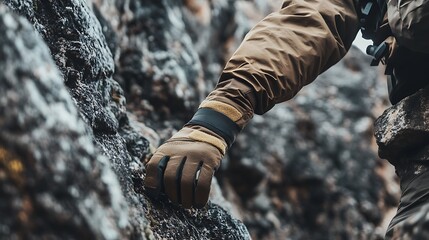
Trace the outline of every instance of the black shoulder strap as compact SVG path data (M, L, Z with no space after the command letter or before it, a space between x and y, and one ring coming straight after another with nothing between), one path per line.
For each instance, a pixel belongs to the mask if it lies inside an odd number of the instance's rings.
M387 10L387 5L386 0L358 0L357 8L360 25L360 29L362 33L362 38L373 40L374 44L367 47L366 53L374 58L372 62L371 61L371 66L377 66L382 58L386 55L388 51L388 47L386 43L378 43L386 40L383 38L380 42L377 38L380 27L382 23Z

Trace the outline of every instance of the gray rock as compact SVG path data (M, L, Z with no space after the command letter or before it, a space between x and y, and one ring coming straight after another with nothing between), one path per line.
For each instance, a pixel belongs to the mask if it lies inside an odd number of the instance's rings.
M141 134L149 132L148 138L155 141L159 138L142 123L136 123L133 115L127 112L124 92L119 84L112 78L115 66L111 52L116 46L105 42L108 29L101 25L85 0L55 1L11 1L5 1L9 7L29 20L45 42L36 37L27 24L26 31L32 33L31 37L19 36L23 41L11 41L15 37L13 29L19 29L21 20L6 20L13 25L4 27L11 36L3 36L1 46L5 53L19 59L6 66L11 71L2 71L2 84L10 91L2 95L2 118L9 121L1 121L2 129L8 129L12 132L2 131L2 151L6 159L13 160L15 155L30 162L21 163L12 161L14 171L29 163L37 174L23 177L34 184L34 188L21 189L18 181L14 182L0 189L11 196L1 200L5 210L20 200L36 194L38 201L45 205L32 212L33 206L26 203L21 205L28 208L32 215L16 210L11 211L16 217L3 219L1 234L19 234L23 231L28 238L47 237L55 238L140 239L162 238L167 239L211 239L219 237L230 239L249 239L245 226L219 206L211 204L204 210L186 211L163 200L153 202L144 195L142 181L144 174L143 162L150 152L150 142ZM31 42L29 49L37 49L35 53L20 47L24 41ZM50 82L46 83L44 67L55 74L49 78ZM26 222L20 225L14 225L17 218L23 218ZM157 9L146 9L139 4L138 13ZM42 227L33 228L33 220ZM74 194L79 197L69 198L67 194ZM49 50L56 64L49 58ZM44 49L40 58L38 49ZM2 171L10 171L3 166ZM76 186L68 190L69 185Z
M123 87L129 102L127 107L131 110L142 111L145 105L140 104L142 99L147 100L151 110L146 110L144 116L146 121L153 119L152 125L159 127L166 125L163 121L175 119L189 119L195 108L204 97L204 89L203 72L200 60L191 38L187 32L182 11L182 3L168 0L156 1L98 0L94 2L94 7L99 12L98 17L104 25L113 29L115 36L106 39L118 47L115 51L116 57L116 69L115 78ZM181 127L182 123L175 123L175 128Z
M35 34L33 27L24 19L10 13L4 5L0 5L0 29L3 34L0 38L0 67L1 71L0 78L0 192L1 196L0 203L0 238L5 239L52 238L71 239L85 238L100 239L117 239L124 235L129 220L127 214L127 205L116 176L111 169L108 159L100 154L93 141L84 122L80 117L74 102L64 85L63 80L52 59L48 49L41 38Z
M380 157L387 159L392 162L396 163L410 159L429 160L429 155L427 149L427 143L429 140L429 121L428 117L429 97L428 98L429 88L419 90L419 91L386 110L377 120L375 124L376 128L375 134L379 148Z

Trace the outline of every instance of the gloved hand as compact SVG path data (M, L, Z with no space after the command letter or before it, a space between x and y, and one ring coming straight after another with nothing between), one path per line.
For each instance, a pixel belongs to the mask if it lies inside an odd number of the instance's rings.
M190 208L193 206L200 208L204 207L208 200L212 178L215 172L218 168L225 153L227 145L224 139L212 131L202 126L195 125L183 128L171 138L158 148L146 166L146 177L144 183L146 187L146 191L155 198L165 192L170 200L174 203L180 204L185 208Z
M144 181L146 192L156 198L162 193L166 193L168 197L173 203L180 204L185 208L195 207L200 208L204 207L208 200L210 189L211 181L215 172L218 168L227 148L231 146L239 132L250 118L251 114L247 114L244 118L241 110L231 104L210 99L206 99L190 121L180 131L158 148L146 166L146 177Z

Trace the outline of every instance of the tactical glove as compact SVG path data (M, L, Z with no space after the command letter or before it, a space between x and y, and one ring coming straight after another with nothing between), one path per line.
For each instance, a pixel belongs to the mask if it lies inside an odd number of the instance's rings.
M213 102L201 105L212 107L219 111L206 107L200 108L188 124L171 138L158 148L146 166L146 177L144 183L146 188L146 192L156 198L165 193L171 201L176 204L180 204L185 208L195 207L200 208L204 207L208 200L212 178L215 172L219 167L226 150L233 142L240 128L234 121L242 117L239 111L229 105L218 102Z

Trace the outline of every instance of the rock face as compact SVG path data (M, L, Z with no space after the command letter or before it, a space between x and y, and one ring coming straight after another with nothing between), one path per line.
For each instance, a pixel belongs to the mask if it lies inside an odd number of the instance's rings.
M154 237L168 239L211 239L226 235L230 239L247 239L248 235L245 227L222 208L213 204L200 211L185 211L166 202L151 203L142 193L143 161L150 151L149 143L139 130L151 133L144 125L133 122L126 111L124 94L120 86L112 77L115 67L115 63L99 22L86 1L23 1L4 1L7 6L30 21L34 28L25 20L5 10L5 6L1 6L2 29L6 34L1 37L2 58L1 105L1 185L2 197L0 206L10 217L2 217L0 235L18 238L48 238L149 239ZM36 35L34 29L41 35Z
M180 128L186 120L191 118L196 108L216 82L223 63L223 52L221 48L233 33L234 24L228 25L233 21L235 10L233 1L229 0L211 1L172 1L166 0L158 1L94 0L94 9L104 29L110 29L106 35L116 59L116 71L114 76L124 89L128 104L128 108L133 112L137 112L140 120L157 129L169 127Z
M377 158L372 140L372 123L377 115L376 109L385 107L385 84L376 80L376 71L368 67L368 59L355 49L340 63L306 88L291 102L279 105L263 117L256 116L237 141L227 157L212 186L211 203L203 210L184 210L163 199L155 202L145 196L142 181L144 177L144 164L154 148L189 120L201 101L214 85L226 59L232 53L248 30L281 1L188 0L182 1L160 0L76 0L56 1L34 0L4 0L0 6L0 54L0 204L0 212L6 216L0 218L0 238L24 239L31 238L78 239L285 239L377 239L384 234L383 221L388 210L397 206L397 193L386 170L386 162Z
M4 34L0 39L1 60L0 65L2 72L0 76L1 109L0 158L0 182L1 202L0 237L5 239L46 238L82 238L117 239L125 232L127 205L119 187L119 183L110 166L108 159L101 155L94 145L87 127L79 116L75 104L64 86L62 78L53 61L45 44L35 33L33 28L27 21L12 14L2 5L0 9L0 29Z

